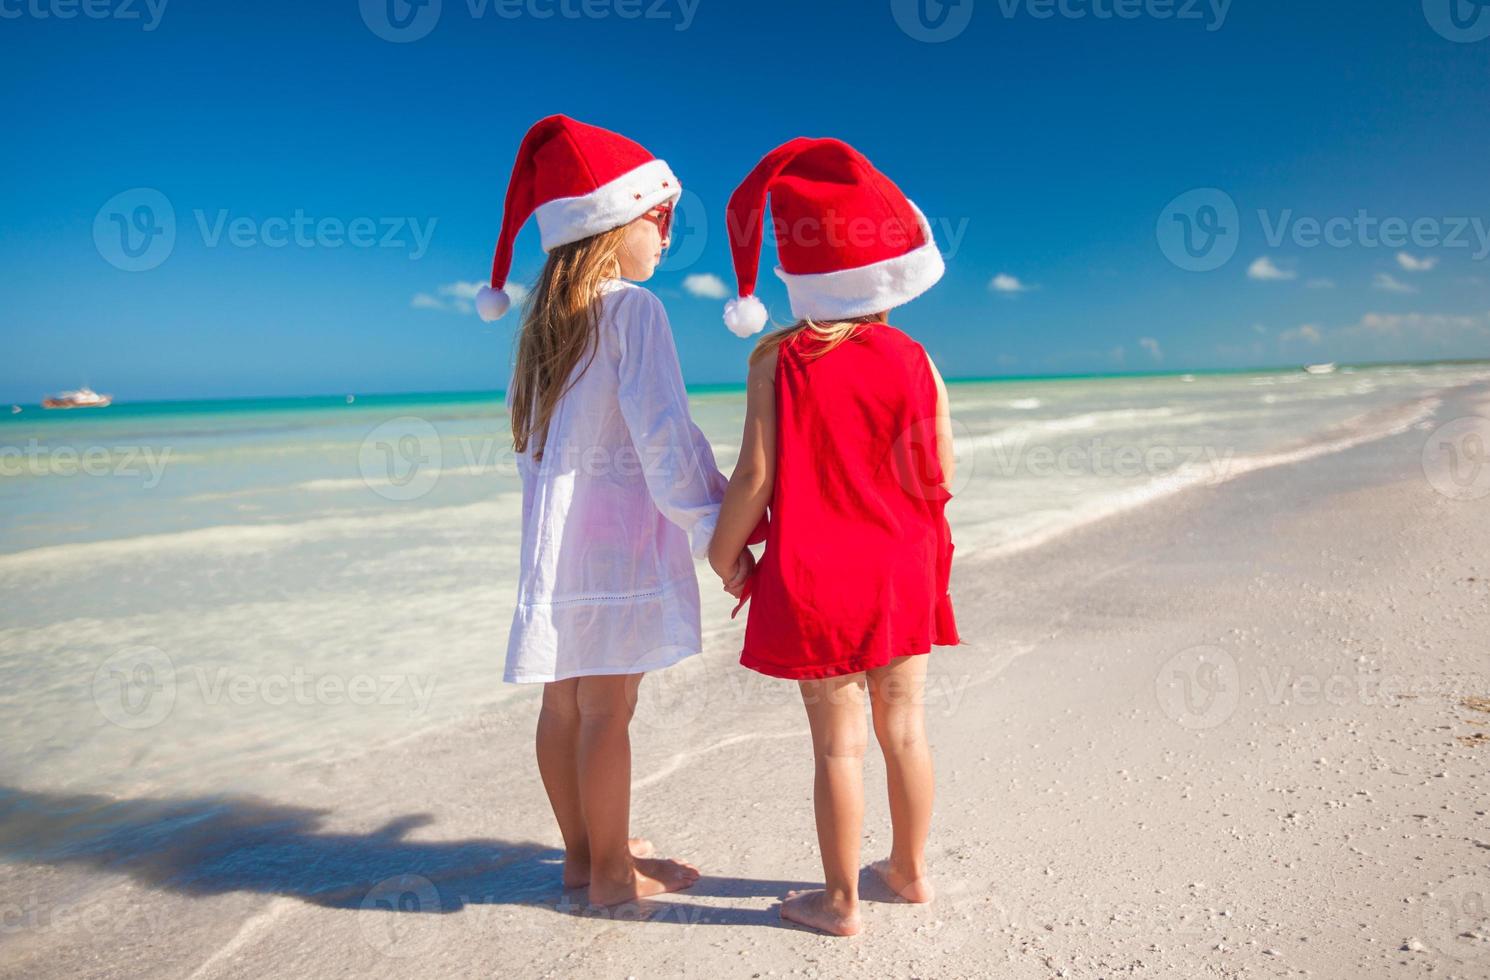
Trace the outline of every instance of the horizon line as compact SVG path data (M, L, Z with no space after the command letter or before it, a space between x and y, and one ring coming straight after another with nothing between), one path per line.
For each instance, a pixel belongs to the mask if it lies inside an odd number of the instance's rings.
M948 385L1112 379L1217 376L1263 373L1278 373L1302 371L1305 364L1263 365L1235 368L1203 368L1035 374L978 375L943 377ZM383 399L440 396L506 396L504 389L453 389L315 393L296 395L242 395L220 398L188 397L153 398L119 402L114 404L131 405L202 403L224 403L258 401L310 401L326 399L365 398ZM1474 358L1332 362L1341 368L1421 367L1448 365L1490 364L1490 356ZM687 392L713 392L745 390L745 382L721 382L689 383L684 381ZM22 408L40 408L42 403L38 402L9 402Z

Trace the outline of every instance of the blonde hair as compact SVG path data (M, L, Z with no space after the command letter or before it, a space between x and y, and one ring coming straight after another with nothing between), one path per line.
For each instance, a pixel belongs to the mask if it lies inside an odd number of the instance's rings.
M524 312L523 322L517 338L511 398L511 424L514 449L521 454L537 439L536 458L541 458L549 424L558 402L592 363L597 347L600 306L597 301L604 281L619 276L619 257L626 231L624 226L551 250ZM584 367L575 370L583 359Z
M887 323L887 310L879 313L842 321L820 322L806 317L789 327L768 334L759 341L749 356L748 363L752 365L775 352L782 346L805 332L810 332L814 338L823 341L822 345L812 350L807 356L811 358L821 357L847 341L858 332L861 327L876 323Z

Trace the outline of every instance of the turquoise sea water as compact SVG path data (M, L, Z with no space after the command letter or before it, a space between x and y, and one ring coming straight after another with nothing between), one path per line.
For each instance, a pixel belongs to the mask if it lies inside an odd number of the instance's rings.
M109 792L252 790L293 762L351 755L474 713L510 694L499 681L515 587L519 497L500 393L135 404L67 413L24 408L0 423L0 786ZM1294 371L953 383L959 465L951 516L960 561L1017 548L1190 487L1217 484L1251 470L1327 453L1388 432L1429 426L1435 393L1490 376L1490 363L1360 368L1318 377ZM733 466L744 412L740 389L693 391L694 413L726 472ZM706 629L713 638L728 628L727 605L706 588Z

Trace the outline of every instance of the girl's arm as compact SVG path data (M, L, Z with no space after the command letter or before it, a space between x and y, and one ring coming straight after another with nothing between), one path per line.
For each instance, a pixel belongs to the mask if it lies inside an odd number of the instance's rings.
M774 383L777 354L773 352L751 366L747 382L747 412L739 459L728 484L718 523L709 551L709 561L716 572L727 582L733 578L749 537L765 513L772 496L775 474L776 409Z
M611 460L612 466L640 466L658 511L689 534L694 558L705 558L725 486L708 441L692 421L674 340L661 302L647 290L628 290L618 301L627 305L617 311L622 325L618 391L621 410L639 459L634 461Z
M943 475L942 487L949 491L954 481L956 467L954 438L948 393L944 382L929 354L927 359L937 389L936 424L937 452Z

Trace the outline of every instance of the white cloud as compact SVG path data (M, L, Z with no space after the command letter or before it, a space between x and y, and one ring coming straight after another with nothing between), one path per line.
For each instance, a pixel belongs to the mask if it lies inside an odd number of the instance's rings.
M1295 341L1307 342L1312 345L1319 345L1323 339L1322 331L1314 324L1305 324L1298 327L1283 331L1279 336L1280 343L1287 343Z
M1254 261L1248 269L1247 274L1250 279L1261 281L1289 281L1297 278L1298 273L1280 268L1269 257L1263 256Z
M434 293L422 292L415 295L410 303L413 309L424 309L459 314L469 314L474 312L474 300L481 287L487 284L477 281L457 281L438 286ZM519 283L510 282L503 288L514 304L521 303L529 293L528 288Z
M683 288L694 297L713 299L726 299L730 294L730 290L724 281L718 276L711 273L700 273L687 275L683 281Z
M1164 356L1160 343L1155 338L1149 337L1143 337L1138 340L1139 346L1145 349L1155 361L1162 361Z
M1305 285L1310 289L1332 289L1336 288L1336 284L1333 280L1326 278L1315 278L1307 281Z
M1416 287L1406 284L1390 274L1382 272L1376 274L1373 283L1374 288L1384 291L1405 294L1413 294L1419 291Z
M1325 356L1338 360L1425 360L1482 356L1490 342L1490 313L1475 315L1429 313L1393 313L1371 312L1353 324L1328 329L1309 323L1279 334L1280 345L1303 343L1321 349L1311 357Z
M993 277L989 284L989 290L1006 294L1014 294L1026 292L1037 288L1026 284L1013 275L1001 272Z
M1424 340L1446 340L1462 337L1490 336L1490 316L1481 317L1457 315L1412 313L1404 314L1368 313L1357 323L1338 332L1344 336L1402 338Z
M1435 257L1418 258L1404 251L1398 253L1397 260L1402 269L1409 272L1426 272L1431 271L1438 265L1439 259Z

